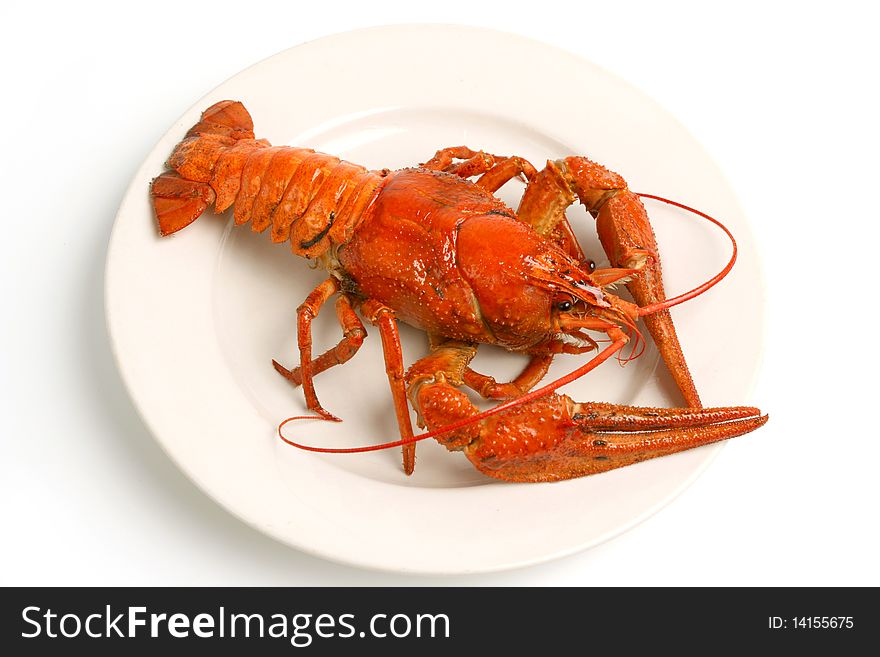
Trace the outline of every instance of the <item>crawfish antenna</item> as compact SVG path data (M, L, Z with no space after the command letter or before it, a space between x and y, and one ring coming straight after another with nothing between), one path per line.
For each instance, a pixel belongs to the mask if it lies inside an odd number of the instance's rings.
M734 237L730 230L719 221L705 213L681 203L652 194L638 193L638 197L656 200L686 210L703 218L721 228L730 239L732 246L732 255L726 266L717 274L696 288L677 296L664 301L640 308L639 315L644 316L665 310L701 295L718 283L730 272L736 262L737 254L737 245Z

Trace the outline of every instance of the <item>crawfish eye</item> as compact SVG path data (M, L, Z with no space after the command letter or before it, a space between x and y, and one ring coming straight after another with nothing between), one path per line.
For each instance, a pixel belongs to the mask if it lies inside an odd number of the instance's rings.
M594 261L589 259L587 259L584 264L585 264L586 268L588 271L588 273L592 273L596 270L596 265Z
M572 303L569 301L562 301L564 302L559 302L557 305L558 310L562 311L563 312L569 311L572 307Z

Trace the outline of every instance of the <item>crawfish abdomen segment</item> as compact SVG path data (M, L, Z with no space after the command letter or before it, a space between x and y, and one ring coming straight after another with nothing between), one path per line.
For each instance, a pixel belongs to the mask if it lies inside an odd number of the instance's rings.
M154 182L153 198L162 233L175 232L195 219L213 199L216 213L223 212L233 205L235 224L251 223L253 231L262 232L271 227L271 236L274 243L290 240L293 253L309 258L319 257L329 250L338 237L348 238L364 216L364 211L382 183L383 176L359 166L307 149L272 145L264 139L254 139L249 114L237 103L218 103L203 114L202 119L177 147L169 159L168 165L176 174L165 174Z

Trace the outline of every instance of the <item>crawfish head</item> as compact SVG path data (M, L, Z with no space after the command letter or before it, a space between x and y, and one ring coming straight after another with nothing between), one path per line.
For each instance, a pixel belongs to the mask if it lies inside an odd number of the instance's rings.
M506 216L484 215L461 223L457 241L458 265L474 291L484 323L499 345L515 351L524 351L549 345L567 353L583 353L598 347L584 330L596 330L607 332L606 328L622 326L634 332L639 308L607 292L603 286L620 281L630 270L616 270L613 276L594 276L592 263L579 262L520 222Z

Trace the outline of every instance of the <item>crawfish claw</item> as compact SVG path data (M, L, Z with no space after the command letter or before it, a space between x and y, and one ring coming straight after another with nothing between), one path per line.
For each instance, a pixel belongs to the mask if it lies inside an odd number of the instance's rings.
M462 450L479 471L493 477L514 482L544 482L568 479L602 472L745 434L765 424L768 417L755 407L691 408L651 408L600 403L577 403L564 395L550 394L436 438L451 450ZM478 411L462 392L445 384L426 384L418 392L419 407L429 429L441 428L460 418L475 415Z
M643 308L666 300L662 279L660 257L654 232L644 207L638 195L629 190L622 177L583 157L569 157L554 163L571 190L595 217L599 239L613 267L640 270L626 285L637 304ZM645 323L687 405L698 409L702 404L686 362L669 311L664 310L644 316Z

